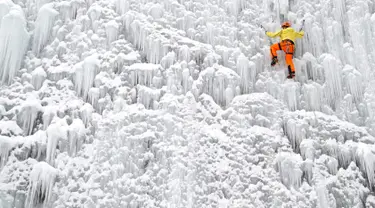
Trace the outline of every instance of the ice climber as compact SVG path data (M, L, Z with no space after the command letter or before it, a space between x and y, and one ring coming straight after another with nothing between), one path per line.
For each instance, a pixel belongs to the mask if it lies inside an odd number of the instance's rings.
M266 31L266 35L271 38L280 37L281 41L281 42L272 45L271 48L271 53L272 59L271 66L274 66L278 61L277 56L277 52L278 50L282 50L285 52L286 56L286 63L288 67L289 74L287 78L291 79L294 78L295 74L295 69L293 61L293 58L295 46L295 39L298 38L302 38L304 35L304 31L300 30L301 31L297 32L292 28L290 23L289 22L285 22L281 25L282 29L274 33L272 32Z

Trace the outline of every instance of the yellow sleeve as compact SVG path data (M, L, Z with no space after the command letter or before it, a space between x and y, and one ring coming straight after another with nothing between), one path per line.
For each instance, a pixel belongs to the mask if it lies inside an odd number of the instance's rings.
M274 33L270 32L266 32L266 35L269 37L273 38L277 37L281 35L281 31L283 30L280 30Z
M302 38L304 35L304 31L299 31L301 32L296 32L296 37L298 38Z

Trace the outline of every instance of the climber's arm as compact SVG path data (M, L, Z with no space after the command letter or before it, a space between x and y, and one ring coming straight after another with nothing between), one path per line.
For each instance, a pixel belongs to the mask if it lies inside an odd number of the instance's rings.
M269 37L273 38L277 37L281 35L281 31L283 30L280 30L274 33L272 32L266 32L266 35Z

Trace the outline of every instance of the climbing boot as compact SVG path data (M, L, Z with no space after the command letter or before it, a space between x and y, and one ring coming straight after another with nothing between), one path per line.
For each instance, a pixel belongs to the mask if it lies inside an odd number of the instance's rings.
M293 79L295 76L295 72L290 72L288 76L286 77L289 79Z
M277 64L278 62L278 61L277 57L273 57L272 59L271 66L273 66Z

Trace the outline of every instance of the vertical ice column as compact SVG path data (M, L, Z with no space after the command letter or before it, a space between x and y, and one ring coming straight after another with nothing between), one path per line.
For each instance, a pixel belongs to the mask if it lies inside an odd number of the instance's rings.
M142 104L144 105L146 109L155 109L158 107L158 103L160 96L160 90L156 89L152 89L144 86L139 85L137 88L138 89L137 102Z
M256 74L255 64L254 63L249 61L248 58L241 54L237 59L237 65L236 63L237 73L241 79L241 85L240 83L242 93L245 94L250 93L252 89L254 84L255 84Z
M306 139L306 129L308 129L308 124L305 122L304 121L302 122L298 120L294 120L293 118L287 118L285 122L284 120L284 129L285 133L288 137L295 152L300 152L300 145L303 140Z
M9 84L13 79L16 74L17 70L19 70L28 45L29 39L29 35L26 29L26 21L22 9L18 6L14 6L10 8L9 13L3 16L2 20L0 19L1 24L0 29L0 76L1 82Z
M38 116L39 112L42 112L42 107L39 100L38 100L34 98L28 98L21 107L20 111L17 115L17 124L24 130L24 134L27 135L31 135L33 132L35 123Z
M343 84L346 88L346 91L352 95L356 103L359 103L362 99L364 91L364 87L363 85L364 81L362 77L362 74L353 67L349 65L345 65L344 69L343 70Z
M54 165L56 149L58 144L61 142L66 142L67 140L67 131L66 127L67 125L65 121L57 118L55 118L52 122L52 123L47 129L47 145L46 158L46 162L52 165Z
M90 6L89 11L88 9L87 13L91 21L92 28L94 32L96 32L98 28L99 25L98 20L100 17L102 13L102 9L99 5L95 4L95 5Z
M145 64L137 63L135 64L134 64L129 67L130 77L130 84L131 82L132 86L136 86L138 84L144 85L150 87L153 82L153 77L158 73L156 72L160 71L160 65L152 64Z
M8 14L12 6L14 6L14 3L10 0L3 0L5 1L1 1L0 4L0 28L1 26L1 22L3 17Z
M323 93L322 86L319 84L315 82L314 83L308 84L304 84L302 89L304 98L305 106L304 106L306 110L311 111L320 111L322 103L321 102L322 97Z
M0 136L0 170L4 167L8 160L9 153L13 147L15 143L14 142L12 138L8 137Z
M34 86L35 90L39 90L42 87L43 83L47 77L47 73L45 71L42 67L38 67L31 73L32 77L31 84Z
M52 190L58 175L58 170L54 168L45 162L40 162L35 164L30 174L30 183L27 197L26 202L26 208L43 207L51 207L50 202L51 204Z
M49 106L51 105L44 107L43 120L43 130L46 130L48 126L49 126L53 119L57 114L58 107L56 106Z
M91 122L92 117L92 113L94 112L93 106L87 103L84 103L86 104L82 106L80 110L80 116L86 128L88 127L90 122Z
M119 27L118 23L114 20L109 21L105 26L106 30L106 33L108 44L112 43L113 41L117 40L118 36L118 31Z
M166 56L163 57L160 64L161 64L164 69L167 69L172 66L175 62L176 56L175 52L171 51L173 52L168 52Z
M322 64L324 68L325 76L325 83L323 87L324 88L326 103L330 106L335 110L335 109L342 98L342 75L341 64L336 58L329 54L325 54L324 56L323 54L323 62Z
M99 70L100 62L98 58L98 54L93 54L85 59L84 62L79 64L76 69L75 76L75 88L78 94L78 95L82 96L84 100L87 100L89 91L92 86L93 86L95 77L98 74Z
M84 142L85 138L85 126L81 119L74 119L73 121L68 128L67 134L69 147L68 150L68 152L70 156L74 157L81 148Z
M124 15L125 13L129 11L130 7L129 0L116 0L115 3L116 12L120 14L120 15Z
M374 191L375 179L375 146L362 143L359 143L357 150L356 156L357 162L358 163L360 168L366 175L369 183L369 187L371 191Z
M36 28L35 29L33 39L33 52L38 55L46 45L49 40L51 40L51 36L52 28L54 25L55 19L56 17L59 13L54 9L54 5L53 3L49 3L42 6L38 12L38 16L35 23Z
M237 92L237 88L240 84L240 79L239 75L232 70L228 68L215 64L214 66L216 70L214 79L213 86L209 87L213 89L213 94L210 94L219 105L224 106L225 106L230 103L234 96L238 94Z
M370 35L371 33L371 23L369 14L369 8L367 2L362 0L357 0L355 6L350 7L347 13L348 17L348 22L349 28L348 28L351 40L355 53L356 61L357 65L355 66L362 74L365 81L370 78L371 68L370 63L368 58L368 54L370 54L373 49L372 39Z
M300 93L300 87L299 83L296 83L292 82L294 83L289 83L285 84L284 89L284 99L289 109L289 110L294 111L298 109L299 109L299 105L300 101L299 97Z
M178 54L178 59L181 61L186 61L186 63L189 63L191 59L190 50L188 46L186 45L184 45L180 47Z
M301 169L302 159L300 155L298 154L290 153L286 152L282 152L277 155L276 160L276 170L279 171L281 182L290 189L292 187L298 189L302 183L302 175L303 173Z

